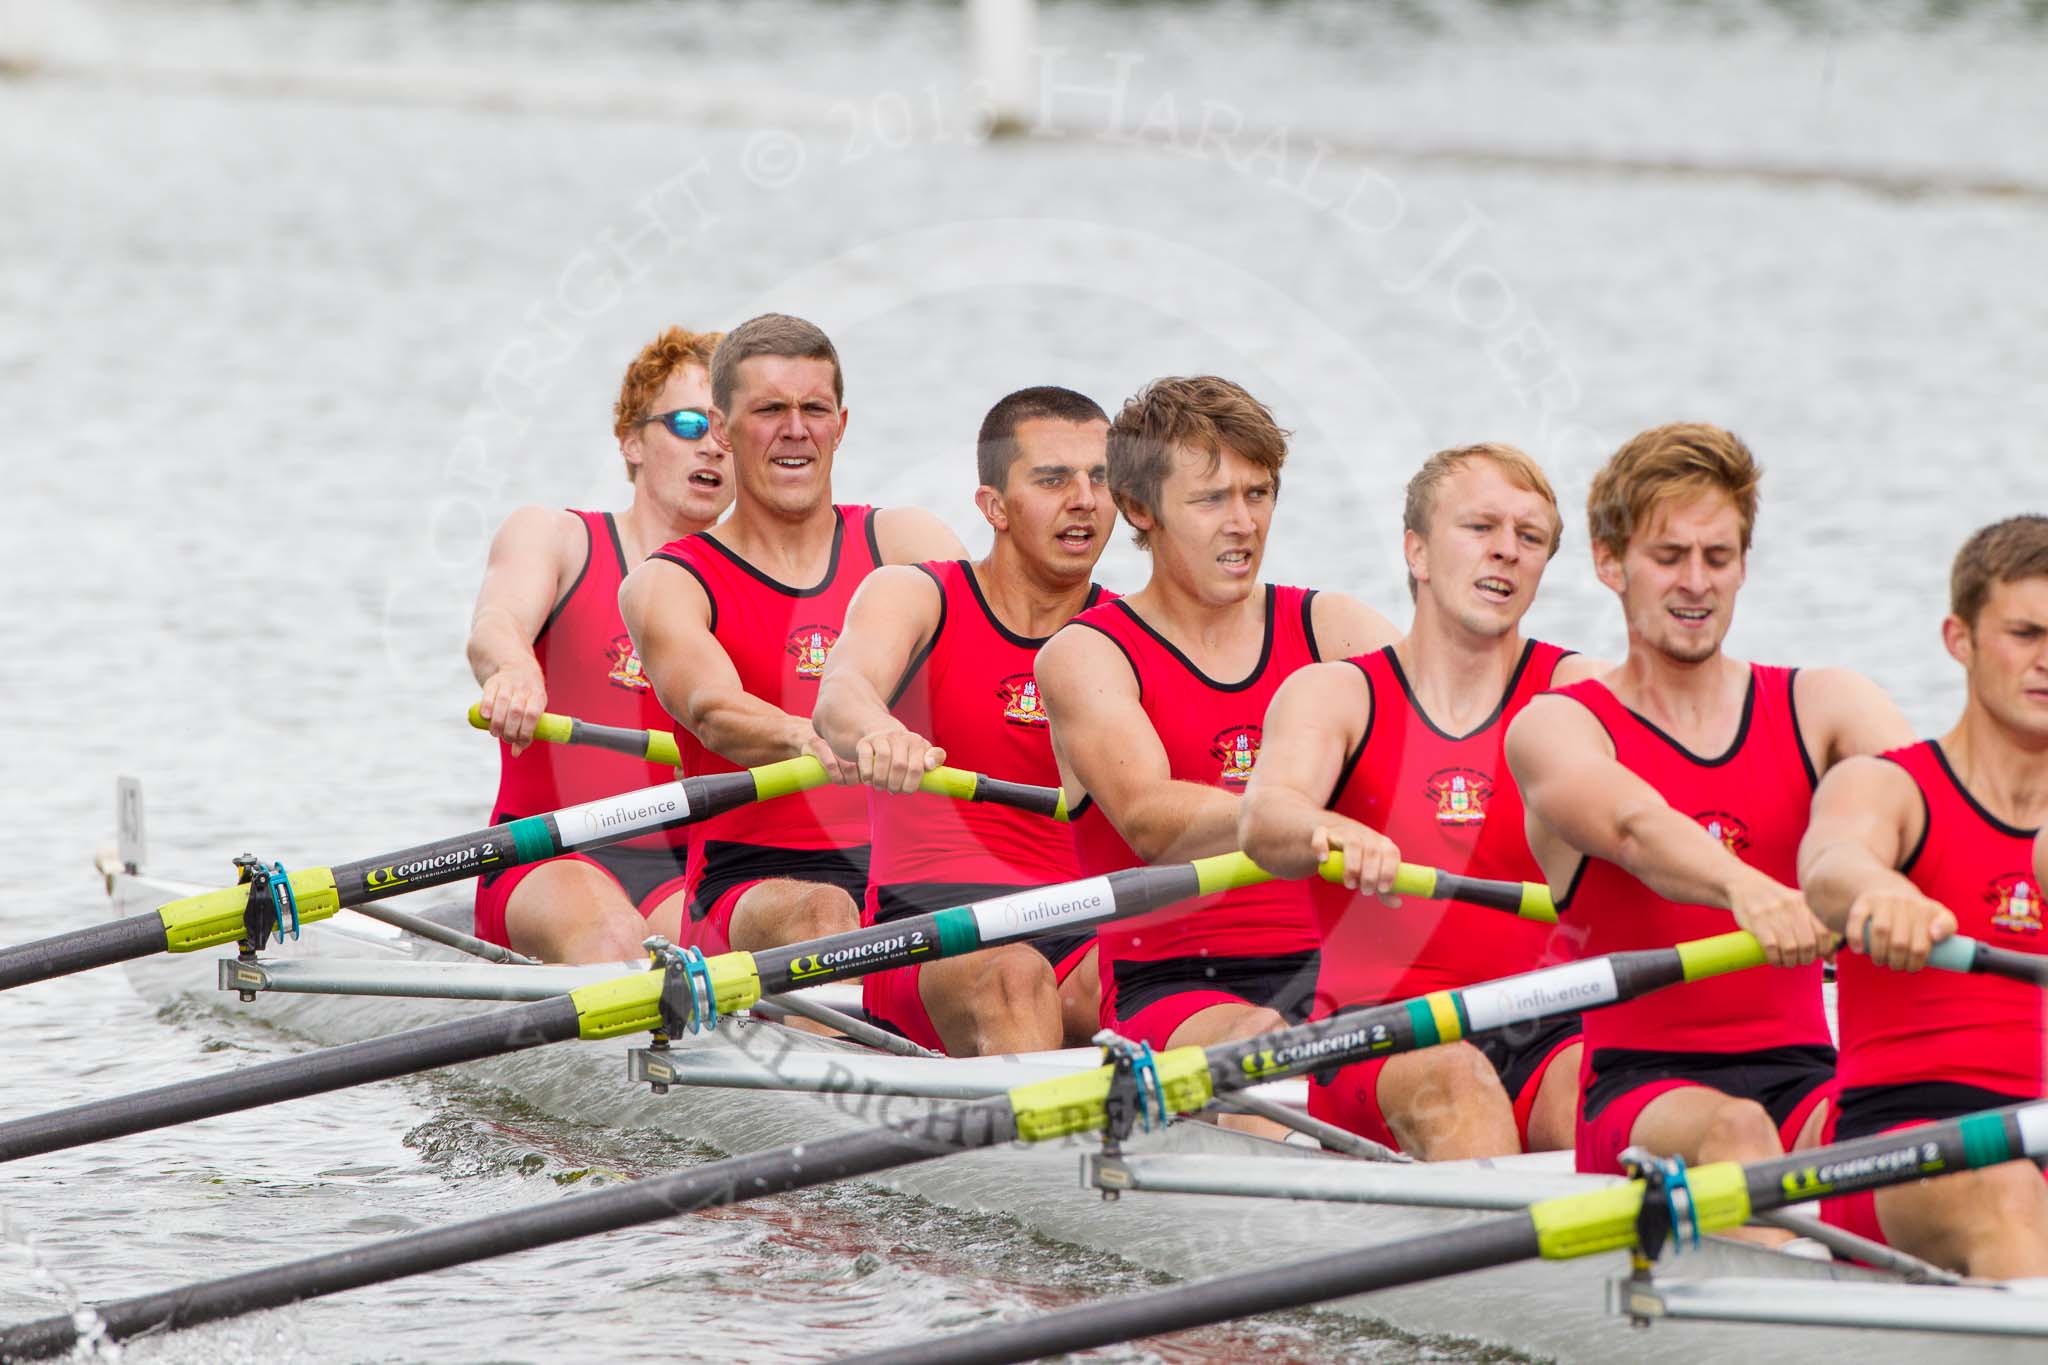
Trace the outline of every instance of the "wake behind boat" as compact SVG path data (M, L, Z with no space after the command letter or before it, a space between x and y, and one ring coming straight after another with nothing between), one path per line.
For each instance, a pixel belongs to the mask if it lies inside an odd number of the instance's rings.
M1010 1215L1035 1234L1120 1257L1145 1268L1190 1279L1467 1225L1491 1209L1571 1187L1568 1153L1412 1166L1360 1163L1185 1119L1128 1141L1124 1158L1142 1186L1154 1171L1162 1184L1191 1171L1213 1183L1220 1162L1239 1178L1221 1187L1343 1180L1367 1171L1378 1187L1372 1205L1187 1193L1176 1198L1131 1194L1111 1203L1075 1176L1101 1148L1092 1138L999 1147L870 1177L872 1183L952 1209ZM675 1037L670 1058L679 1083L663 1096L626 1078L626 1057L638 1040L570 1043L459 1067L462 1082L497 1088L551 1116L610 1127L655 1129L737 1154L866 1129L935 1101L906 1095L965 1097L1096 1064L1090 1050L976 1061L901 1058L744 1016L703 1035ZM1338 1309L1409 1333L1454 1336L1564 1360L1609 1361L1680 1349L1697 1362L1820 1359L1853 1351L1866 1360L1918 1360L1961 1344L1922 1332L1807 1328L1796 1333L1747 1323L1661 1322L1645 1337L1608 1307L1624 1258L1516 1265L1345 1301ZM152 1003L200 1003L226 1016L241 1012L318 1044L347 1043L493 1008L494 1001L263 990L253 1004L238 1003L220 964L235 961L232 950L130 962L129 978ZM1706 1311L1790 1320L1828 1314L1834 1286L1887 1286L1886 1308L1899 1313L1932 1291L1894 1277L1712 1238L1698 1251L1666 1256L1656 1280L1677 1313L1696 1298ZM509 995L531 994L527 973L592 974L592 970L490 965L347 910L263 954L283 978L306 970L390 980L438 968L471 980L503 972ZM200 889L115 864L105 868L116 913L131 915ZM1998 1339L1980 1307L1967 1343L1974 1359L2031 1359L2029 1343ZM467 904L438 904L425 917L460 930L469 928ZM1300 1105L1299 1081L1269 1087L1283 1104ZM841 988L833 1004L852 1007L854 993ZM1952 1310L1928 1300L1928 1321Z

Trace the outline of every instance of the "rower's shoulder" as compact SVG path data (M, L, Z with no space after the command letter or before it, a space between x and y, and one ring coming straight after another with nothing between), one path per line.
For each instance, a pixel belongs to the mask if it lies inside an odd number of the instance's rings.
M1137 673L1121 643L1087 618L1096 614L1098 608L1083 613L1062 627L1038 650L1034 663L1034 673L1042 690L1049 687L1056 691L1064 684L1077 684L1086 678L1104 682L1120 676L1135 684Z
M931 560L952 560L966 557L964 546L949 525L932 512L915 505L871 509L868 515L877 559L884 565L908 566Z
M1309 600L1309 622L1320 658L1336 660L1369 653L1395 643L1400 637L1400 632L1386 616L1370 605L1346 593L1319 589Z
M1853 669L1833 666L1797 669L1790 681L1790 697L1803 738L1822 771L1852 756L1876 754L1910 745L1917 737L1895 702L1878 683Z
M553 566L558 579L565 581L579 572L593 547L589 525L580 513L557 507L533 504L519 507L507 516L495 533L488 553L492 568L510 568L520 572L545 572L543 565Z
M1614 670L1615 665L1610 661L1573 652L1566 652L1559 658L1552 674L1550 686L1554 689L1569 687L1585 681L1603 679Z
M860 583L848 612L875 612L935 614L943 599L945 578L957 560L928 560L915 563L887 563L871 571Z

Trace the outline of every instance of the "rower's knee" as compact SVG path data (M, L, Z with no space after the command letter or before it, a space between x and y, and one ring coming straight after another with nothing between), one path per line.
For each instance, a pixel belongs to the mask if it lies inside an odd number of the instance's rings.
M1728 1160L1742 1161L1764 1159L1783 1154L1778 1129L1767 1111L1757 1101L1729 1098L1717 1106L1700 1140L1699 1155L1701 1161Z
M827 884L786 880L762 883L746 891L734 908L729 934L732 947L741 951L759 951L851 931L859 926L859 916L850 896L843 889Z
M1056 999L1056 985L1051 967L1039 953L1029 947L991 953L977 976L974 1009L982 1017L1012 1018L1028 1014L1034 1017L1046 1012L1046 1002Z

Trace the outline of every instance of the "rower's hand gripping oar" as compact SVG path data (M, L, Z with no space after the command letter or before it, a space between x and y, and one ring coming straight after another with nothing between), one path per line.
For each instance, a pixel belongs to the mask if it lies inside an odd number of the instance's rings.
M233 942L259 942L271 932L292 933L300 925L329 918L343 908L474 877L695 822L759 801L825 785L828 779L818 759L806 756L738 772L693 777L512 821L395 852L333 866L291 871L250 860L238 885L174 900L157 910L0 950L0 990L162 952L187 952Z
M1069 815L1062 789L1009 781L943 765L924 774L920 791L967 801L1003 805L1066 822ZM592 746L626 754L654 763L678 767L681 761L676 736L672 732L601 725L554 713L542 713L535 728L536 741ZM472 705L467 715L471 727L488 731L490 723L482 714L480 705Z
M94 1307L113 1337L190 1325L581 1236L1023 1139L1035 1142L1108 1127L1113 1094L1150 1116L1196 1112L1218 1096L1274 1078L1450 1040L1465 1029L1587 1008L1661 987L1758 964L1763 956L1752 936L1740 932L1669 949L1622 954L1342 1016L1206 1050L1190 1047L1146 1057L1142 1077L1126 1062L1026 1086L975 1103L931 1108L916 1118L734 1159L505 1215L393 1239L284 1266ZM655 1027L672 973L643 973L479 1020L515 1021L559 1037L575 1036L581 1016L588 1037ZM1190 865L1132 870L1089 882L1132 888L1133 912L1154 906L1169 887L1184 895L1227 889L1233 875L1265 877L1238 854ZM0 1331L0 1355L28 1357L69 1349L77 1330L68 1316ZM421 1036L480 1022L474 1019L249 1069L238 1075L276 1074L281 1066L382 1046L394 1064L416 1053ZM976 938L993 938L1041 908L1006 896ZM59 1115L0 1126L0 1156L53 1149L66 1141L18 1147L15 1134ZM1077 884L1045 889L1044 918L1055 920ZM875 928L935 933L932 915ZM896 964L893 953L864 954L863 971ZM499 1050L546 1040L527 1034ZM714 969L711 985L739 983ZM829 969L816 945L804 954ZM419 1068L395 1064L387 1075ZM745 998L737 989L720 1002Z

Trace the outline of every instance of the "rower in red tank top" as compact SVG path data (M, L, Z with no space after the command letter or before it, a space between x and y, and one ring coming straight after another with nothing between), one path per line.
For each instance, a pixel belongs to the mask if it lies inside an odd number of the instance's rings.
M958 553L958 541L939 521L918 509L875 510L831 502L831 466L847 420L837 354L823 332L799 319L773 314L751 320L727 335L712 361L712 432L731 446L738 493L733 514L716 532L674 541L627 577L619 603L656 693L679 724L684 771L692 775L741 769L809 754L822 761L837 784L855 779L813 732L809 713L855 586L874 566ZM865 799L839 785L758 803L691 826L688 883L650 916L650 928L709 953L760 950L853 929L866 882Z
M508 519L493 542L467 652L483 692L480 705L500 743L501 783L491 819L496 823L671 781L671 770L601 749L532 743L538 716L548 708L583 721L639 729L672 729L673 723L656 699L619 612L617 591L625 575L652 547L711 525L732 499L724 452L708 435L709 361L719 336L671 329L641 351L627 372L615 411L615 430L635 494L624 515L526 507ZM681 883L687 832L678 829L499 872L478 881L475 902L475 932L486 939L553 961L621 960L639 956L645 916Z
M1611 1173L1628 1145L1698 1161L1764 1159L1817 1138L1833 1076L1816 965L1828 937L1793 885L1794 857L1815 775L1847 757L1891 748L1908 732L1894 705L1866 680L1842 671L1753 667L1720 651L1744 577L1760 471L1742 441L1716 426L1677 424L1641 433L1623 446L1596 477L1588 502L1596 571L1623 606L1630 654L1615 671L1532 701L1510 727L1506 753L1527 807L1530 842L1584 955L1671 944L1741 927L1757 935L1769 966L1664 990L1586 1015L1582 1106L1576 1152L1579 1169ZM1790 1236L1777 1229L1744 1229L1746 1238L1777 1244Z
M1526 841L1521 800L1501 754L1506 727L1536 695L1607 667L1521 636L1520 627L1560 538L1561 520L1547 479L1532 459L1515 447L1494 443L1441 451L1427 459L1407 486L1403 543L1416 610L1409 634L1395 646L1339 663L1306 668L1284 683L1267 715L1267 750L1245 799L1239 827L1246 853L1281 876L1308 877L1332 850L1343 853L1347 883L1308 882L1322 945L1317 1017L1530 971L1572 955L1558 929L1479 908L1412 897L1390 906L1373 897L1401 860L1477 877L1523 881L1543 878ZM1348 1066L1309 1086L1312 1115L1428 1160L1472 1158L1571 1145L1575 1125L1579 1019L1569 1016L1482 1034L1462 1042Z
M1340 595L1266 586L1257 578L1286 451L1285 437L1264 407L1234 383L1206 377L1158 380L1127 403L1110 427L1109 487L1152 562L1150 580L1137 594L1086 612L1041 650L1037 679L1048 706L1083 874L1234 850L1239 799L1259 757L1266 704L1286 675L1329 650L1354 654L1389 642L1394 631L1376 612ZM1269 883L1108 926L1098 933L1103 1025L1156 1047L1203 1044L1250 1036L1304 1015L1312 991L1315 937L1302 886Z
M2048 997L2033 983L1924 968L1932 946L1959 932L1997 949L2044 954L2042 886L2034 855L2048 823L2048 517L2014 517L1976 533L1957 555L1945 641L1968 675L1964 714L1945 737L1843 765L1825 780L1814 800L1812 826L1801 852L1802 882L1817 913L1846 937L1837 961L1842 1093L1829 1141L1866 1137L2048 1096ZM1992 1279L2048 1276L2048 1188L2033 1163L2018 1161L1969 1173L1823 1201L1825 1220L1968 1275Z
M1088 579L1115 517L1105 484L1105 417L1094 401L1070 390L1040 386L1006 395L985 416L977 444L977 505L994 534L990 554L977 564L949 561L881 571L860 588L820 696L816 727L868 780L873 854L864 918L869 924L1076 878L1069 831L1043 814L917 793L917 780L939 761L1011 782L1056 788L1059 779L1034 670L1043 639L1106 594ZM870 1017L926 1046L961 1055L1032 1051L1085 1043L1097 1028L1092 931L1000 945L965 957L887 971L865 977L864 1005Z

